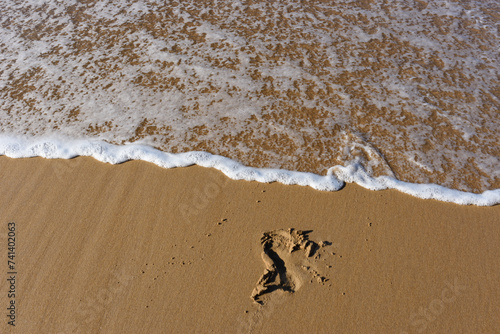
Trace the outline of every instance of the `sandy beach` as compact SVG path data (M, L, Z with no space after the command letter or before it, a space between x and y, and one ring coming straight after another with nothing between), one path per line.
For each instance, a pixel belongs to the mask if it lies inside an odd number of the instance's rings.
M500 124L499 1L358 1L190 1L46 1L0 1L0 306L0 334L139 333L395 333L500 333Z
M500 237L498 222L500 207L463 206L413 198L395 191L369 191L352 184L337 192L321 192L305 187L230 180L218 171L195 166L167 170L148 163L134 161L112 166L85 157L68 160L16 159L0 157L0 223L2 282L10 279L7 257L8 226L15 226L15 280L1 285L0 300L4 315L0 327L2 333L386 333L500 333L498 313L500 297L499 278ZM9 325L9 313L14 315L15 326ZM9 311L11 300L15 300L15 313ZM13 284L16 297L7 298Z

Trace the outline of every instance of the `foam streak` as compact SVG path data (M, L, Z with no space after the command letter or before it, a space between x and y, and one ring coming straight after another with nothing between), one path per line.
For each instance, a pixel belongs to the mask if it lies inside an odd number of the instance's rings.
M279 169L256 168L245 166L235 161L225 157L204 152L195 151L175 154L163 152L147 145L132 144L122 145L115 145L95 140L77 140L52 137L36 138L27 138L9 135L0 135L0 154L12 158L42 157L49 159L69 159L79 156L85 156L92 157L99 161L112 164L117 164L132 160L140 160L153 163L163 168L186 167L194 164L204 167L215 168L234 180L258 181L263 183L278 182L289 185L293 184L311 187L318 190L327 191L335 191L341 189L345 182L354 183L371 190L395 189L410 195L424 199L432 199L464 205L490 206L500 203L500 189L491 190L478 194L460 191L433 184L420 184L404 182L391 177L372 177L368 175L361 165L337 166L330 168L327 176L322 176L311 173L298 172Z

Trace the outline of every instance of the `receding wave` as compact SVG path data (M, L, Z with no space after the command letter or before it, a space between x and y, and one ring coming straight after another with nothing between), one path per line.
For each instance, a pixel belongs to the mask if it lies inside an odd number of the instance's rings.
M497 1L429 1L417 0L378 2L369 0L357 1L68 1L3 1L0 6L0 133L6 138L21 136L31 143L49 138L69 138L111 147L102 142L123 146L126 152L138 147L149 152L145 145L180 156L191 156L193 151L208 152L208 160L228 158L239 166L251 166L253 172L267 170L289 170L282 175L316 175L332 181L334 173L339 180L351 180L374 189L406 184L431 190L429 183L482 196L500 187L500 116L500 75L498 58L500 6Z

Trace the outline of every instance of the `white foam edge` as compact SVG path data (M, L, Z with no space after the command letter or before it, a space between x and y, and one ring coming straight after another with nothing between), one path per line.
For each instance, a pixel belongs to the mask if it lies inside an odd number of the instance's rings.
M357 184L367 189L374 190L394 189L421 199L431 199L463 205L491 206L500 203L500 189L490 190L478 194L451 189L435 184L420 184L405 182L388 176L372 177L358 164L346 166L336 166L329 169L326 176L305 172L300 172L277 169L248 167L228 158L204 152L194 151L183 153L167 153L146 145L134 144L114 145L103 141L88 139L79 140L48 136L28 138L20 136L0 134L0 155L15 158L41 157L49 159L69 159L81 156L91 157L104 163L117 164L132 160L140 160L153 163L160 167L167 168L183 167L195 165L217 169L230 178L236 180L258 181L264 183L277 182L288 185L309 186L317 190L326 191L334 191L339 190L344 186L344 182Z

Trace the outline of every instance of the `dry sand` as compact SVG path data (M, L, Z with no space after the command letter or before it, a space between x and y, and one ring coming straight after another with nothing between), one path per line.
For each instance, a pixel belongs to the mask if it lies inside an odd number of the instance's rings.
M1 279L0 304L3 311L0 332L7 333L314 333L500 333L499 306L500 206L485 208L463 206L413 198L395 191L372 192L351 184L338 192L326 193L303 187L230 180L218 171L195 166L166 170L147 163L134 161L113 167L85 157L68 160L16 159L0 157L0 233ZM16 222L15 328L6 324L9 303L7 278L7 222Z

